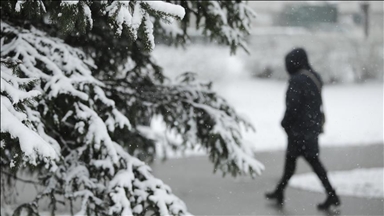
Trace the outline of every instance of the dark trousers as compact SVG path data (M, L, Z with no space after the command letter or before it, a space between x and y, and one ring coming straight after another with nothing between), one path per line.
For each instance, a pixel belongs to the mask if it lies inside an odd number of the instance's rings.
M322 183L327 193L327 194L331 194L335 193L335 192L329 181L327 176L327 172L321 162L319 158L318 146L317 137L313 139L288 139L288 148L285 160L284 174L278 185L277 190L283 191L287 185L288 181L293 175L295 171L298 157L303 156L306 161L307 161Z

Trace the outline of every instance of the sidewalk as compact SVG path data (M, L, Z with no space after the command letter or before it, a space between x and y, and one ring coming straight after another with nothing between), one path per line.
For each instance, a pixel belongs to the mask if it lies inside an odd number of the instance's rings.
M284 151L276 151L274 152L259 152L256 157L267 167L262 176L252 179L249 177L242 177L234 178L230 176L222 177L221 173L212 174L213 166L209 161L207 157L195 157L179 159L171 159L164 162L157 162L152 166L155 176L161 179L172 188L173 192L183 200L188 205L188 211L195 215L384 215L384 199L372 199L341 196L342 205L336 211L328 212L321 212L316 209L317 204L325 200L325 194L321 193L308 192L303 190L299 190L288 187L286 191L286 204L282 209L275 206L275 205L264 198L264 193L273 189L282 174L283 167ZM373 146L321 148L321 158L325 166L328 171L345 170L364 168L383 167L384 159L384 145L371 145ZM299 159L297 168L295 174L311 172L310 167L305 163L303 159Z

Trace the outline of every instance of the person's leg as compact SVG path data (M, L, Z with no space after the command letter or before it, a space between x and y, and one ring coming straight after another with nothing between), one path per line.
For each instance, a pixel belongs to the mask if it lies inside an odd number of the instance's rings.
M301 138L297 138L290 136L288 136L288 140L287 151L285 157L285 163L284 168L283 175L276 189L278 191L284 191L287 185L289 180L293 175L295 171L296 167L297 159L300 154L298 146L299 145L299 141L297 140L302 140Z
M296 166L297 157L298 153L297 152L295 139L291 138L293 137L288 137L288 144L287 151L285 157L285 164L282 178L276 188L273 192L267 193L265 194L266 198L270 199L274 199L277 200L278 204L283 204L284 198L284 190L286 187L289 180L292 176L294 173Z
M285 160L285 164L284 171L282 178L276 188L275 191L268 193L265 194L266 198L271 199L275 199L279 205L283 205L284 203L284 190L286 187L290 178L291 178L294 173L296 166L297 156L295 156L289 155L289 152L287 152Z
M327 196L326 200L322 203L318 205L318 209L324 210L328 209L333 205L337 206L341 204L340 200L331 184L330 183L328 178L327 173L319 158L319 156L315 155L317 156L305 156L305 158L311 166L313 170L316 174L322 183L326 191L327 195Z
M319 158L319 156L306 156L305 158L312 168L322 183L327 193L328 194L332 192L334 192L334 190L329 181L327 174L327 172L321 162Z
M297 156L295 155L291 155L288 153L285 158L285 163L283 175L277 187L277 190L282 191L285 189L288 183L288 182L293 175L295 171L296 167L297 160Z

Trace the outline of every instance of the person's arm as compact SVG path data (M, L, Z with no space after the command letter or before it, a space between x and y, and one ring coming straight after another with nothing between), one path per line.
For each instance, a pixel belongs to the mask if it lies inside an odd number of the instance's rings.
M299 78L301 77L294 77L290 80L286 96L286 109L284 117L281 123L282 127L284 128L286 132L289 132L292 125L296 122L297 118L297 116L301 114L300 113L302 108L303 87L303 81Z

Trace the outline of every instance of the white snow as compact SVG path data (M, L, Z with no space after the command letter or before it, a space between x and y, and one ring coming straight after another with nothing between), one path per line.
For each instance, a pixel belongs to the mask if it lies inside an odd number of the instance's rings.
M328 175L330 181L339 195L373 198L384 198L384 189L383 191L384 184L383 182L384 168L371 168L369 169L358 169L347 171L343 171L329 172ZM305 190L316 192L323 192L324 190L322 185L320 181L314 173L304 173L306 174L294 175L289 183L289 186Z
M145 13L141 7L141 5L140 4L136 4L133 12L132 19L132 27L134 34L137 34L137 30L138 30L142 22L143 16Z
M115 165L119 159L115 148L114 147L114 143L108 133L107 128L102 119L98 116L96 112L87 106L81 103L77 103L79 104L75 104L76 113L76 117L80 120L87 121L89 122L89 127L87 133L85 137L86 143L92 143L96 149L100 149L102 145L107 149L108 155ZM96 165L100 165L98 162Z
M38 156L46 157L57 160L58 156L55 150L44 140L35 132L26 126L13 114L8 110L13 107L9 106L7 107L5 102L8 101L7 104L10 104L9 100L5 97L1 96L1 132L10 133L13 137L19 139L20 147L24 154L28 157L28 161L33 164L36 164L36 160Z
M15 10L16 12L20 12L23 8L24 7L24 3L28 2L25 0L18 0L15 5ZM40 9L44 12L46 12L46 9L44 3L43 4L42 0L39 0L34 2L38 4L37 5L39 8Z
M114 188L116 192L110 194L111 199L112 199L115 204L111 207L109 212L112 216L113 213L121 213L121 215L133 215L132 212L131 205L127 197L125 190L121 187Z
M84 1L82 4L84 14L90 26L90 28L93 28L93 22L91 9L89 7Z
M185 15L185 9L182 7L178 5L173 4L161 1L143 1L143 3L147 4L154 10L168 14L180 18L178 19L183 19Z
M127 27L135 41L137 38L137 33L139 28L142 24L144 22L145 33L147 38L150 45L151 51L155 45L154 41L153 28L153 23L150 15L147 10L155 11L161 15L165 14L164 19L168 20L168 18L175 17L179 19L183 18L185 14L184 8L178 5L173 4L161 1L139 1L135 2L134 9L131 9L131 2L127 1L114 1L111 3L106 3L108 4L104 11L113 19L117 27L116 32L119 35L121 35L124 27Z
M144 16L144 26L145 30L144 30L147 35L150 46L150 50L153 50L155 47L155 41L153 33L154 29L154 26L152 22L148 13Z
M5 56L12 52L16 52L18 56L24 56L23 60L23 64L20 65L20 69L28 76L49 80L43 91L47 92L49 89L49 97L55 97L59 94L63 94L67 93L75 95L83 100L88 100L88 94L78 90L75 86L79 86L80 89L85 85L91 83L96 83L102 86L102 83L91 76L90 68L95 67L94 63L90 59L82 60L80 59L86 57L84 53L78 50L74 49L67 45L62 43L59 39L47 37L46 34L34 28L31 29L31 32L21 31L3 22L1 23L2 31L7 32L11 32L18 35L18 38L7 44L2 44L1 54ZM51 71L53 75L51 76L44 73L38 68L35 65L38 60L46 64L46 68ZM67 77L66 74L72 74L72 77ZM72 71L79 71L76 73L72 73ZM44 44L47 46L40 46Z
M221 21L224 25L227 25L227 16L226 11L224 11L221 7L219 2L215 1L210 1L211 5L209 6L209 10L214 14L220 17Z
M16 3L15 7L15 11L18 12L20 12L23 4L27 1L24 0L18 0Z
M106 11L111 17L115 15L117 17L114 17L117 27L116 33L119 35L121 35L123 29L123 25L130 26L132 22L132 16L130 12L129 11L129 2L119 1L113 1L106 9Z
M325 133L320 136L320 146L342 146L378 144L384 142L383 135L383 83L367 83L365 84L355 84L332 86L325 86L323 92L324 107L326 116ZM285 108L284 99L287 86L286 82L251 79L232 78L230 82L224 82L217 85L217 90L235 107L238 112L247 116L256 129L256 133L251 132L245 133L244 139L254 144L256 150L271 150L284 149L286 145L286 136L280 124Z
M17 138L19 141L20 148L24 154L24 160L29 162L32 164L36 164L37 157L46 157L52 159L57 159L58 155L53 147L36 132L33 127L29 127L23 122L32 120L33 121L35 117L26 106L26 113L19 110L15 105L26 100L30 100L33 104L33 99L41 93L35 90L26 91L19 85L22 85L32 81L34 79L27 79L19 78L13 74L12 70L2 64L1 66L1 132L10 134L12 138ZM11 168L16 165L11 161Z
M62 1L61 4L62 5L70 6L78 4L79 1L77 0L73 0L69 1Z

